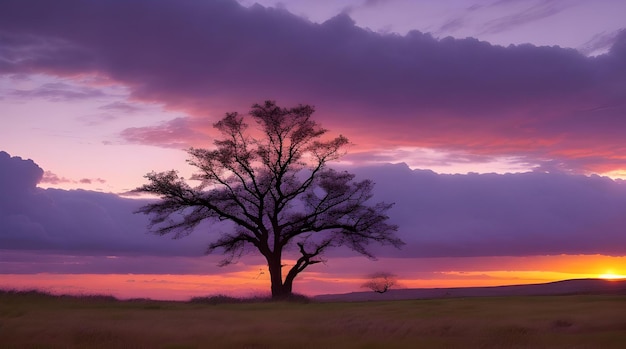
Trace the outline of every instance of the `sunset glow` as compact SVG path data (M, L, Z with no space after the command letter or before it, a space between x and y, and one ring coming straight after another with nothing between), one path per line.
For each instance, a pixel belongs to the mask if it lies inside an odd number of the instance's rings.
M621 279L626 279L626 275L616 274L611 271L607 271L609 272L599 275L599 278L604 279L612 280Z
M395 269L399 283L396 288L433 288L495 286L544 283L570 279L602 278L607 279L619 279L625 276L609 272L598 274L596 270L602 270L602 266L607 264L626 265L626 257L612 257L595 255L563 256L464 258L417 259L412 266L400 267L402 260L384 258L377 261L368 261L360 257L335 259L326 266L320 266L302 274L295 291L303 294L310 295L366 291L360 286L365 282L368 271ZM187 300L191 298L220 294L245 297L267 295L269 284L269 277L263 264L252 264L240 269L224 268L217 274L115 274L67 274L61 273L5 274L0 281L0 288L26 289L39 289L58 294L105 294L124 299L141 298ZM293 261L286 260L289 266Z

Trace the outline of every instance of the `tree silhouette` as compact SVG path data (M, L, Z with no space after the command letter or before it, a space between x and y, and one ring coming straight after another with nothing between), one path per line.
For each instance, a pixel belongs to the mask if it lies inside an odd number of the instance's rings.
M234 113L229 113L213 126L222 133L222 138L214 141L213 149L190 149L188 163L198 170L190 179L199 181L199 186L192 187L174 171L146 174L149 183L134 190L159 195L161 200L142 207L138 212L150 215L150 227L154 233L161 235L173 233L175 239L188 235L202 220L230 221L236 224L236 230L222 234L208 246L207 253L220 249L225 256L220 265L231 264L251 247L266 258L270 275L272 298L282 298L291 296L293 282L297 275L311 265L322 262L321 256L328 248L346 246L365 256L373 258L367 247L373 242L399 247L404 243L394 235L398 227L388 223L386 212L393 204L379 203L370 206L365 203L372 197L373 184L370 180L354 181L354 174L328 168L328 162L340 158L348 141L344 136L324 140L327 131L310 118L315 109L307 104L291 108L280 108L273 100L254 105L247 117ZM297 259L283 277L283 254L296 253ZM249 127L248 117L255 121L256 127Z
M370 280L364 283L361 287L370 289L375 292L380 293L384 293L397 284L397 277L395 274L388 272L378 272L370 275L368 277Z

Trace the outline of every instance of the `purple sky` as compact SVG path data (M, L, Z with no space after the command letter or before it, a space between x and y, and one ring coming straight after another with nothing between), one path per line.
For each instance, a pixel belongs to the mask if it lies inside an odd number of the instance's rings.
M159 263L137 264L137 257L172 258L171 273L200 270L188 257L200 255L210 236L201 233L176 241L145 234L145 217L130 214L142 202L117 195L142 184L144 173L177 168L188 177L185 147L211 145L214 134L211 125L228 111L246 112L252 103L272 98L285 106L301 103L316 105L316 118L334 134L345 134L353 143L341 166L377 183L377 199L397 203L390 215L407 244L402 250L379 249L379 257L404 259L427 258L559 255L626 256L626 179L626 35L626 4L622 1L410 1L406 0L322 1L230 1L56 1L6 0L0 2L0 116L0 212L0 273L55 272L43 263L21 264L22 257L81 256L87 261L79 272L159 272ZM339 250L328 257L349 258L354 254ZM206 273L218 273L212 263L206 263ZM125 258L114 263L105 256ZM78 272L59 267L56 272Z

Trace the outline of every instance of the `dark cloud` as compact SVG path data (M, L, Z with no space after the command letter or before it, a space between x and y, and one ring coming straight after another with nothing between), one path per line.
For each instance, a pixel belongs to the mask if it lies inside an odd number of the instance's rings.
M58 175L50 171L45 171L39 183L52 184L54 185L64 183L73 183L75 182L67 178L58 176Z
M386 257L528 256L533 255L585 254L626 255L626 183L604 177L546 173L443 175L428 171L410 170L405 164L350 168L360 178L370 178L376 182L375 201L396 202L390 213L391 220L400 226L399 235L407 244L402 250L374 246L378 256ZM2 151L0 155L0 186L7 195L0 196L0 250L36 250L69 255L94 255L94 264L110 266L115 263L96 256L200 256L215 234L230 229L228 225L204 225L188 237L177 240L150 235L146 231L146 216L132 214L145 200L122 198L116 195L80 190L41 189L36 187L44 172L32 161L10 156ZM329 257L354 256L354 252L342 248L330 253Z
M444 175L422 170L411 170L403 164L354 169L361 178L372 178L376 183L376 198L397 203L389 214L400 227L400 234L408 244L399 252L380 249L378 254L413 257L478 256L508 256L582 254L625 255L626 249L626 182L612 180L605 177L533 172L501 175L491 174Z
M165 256L143 255L139 256L125 255L73 255L63 254L53 251L45 253L41 251L15 250L3 250L0 256L0 269L3 273L14 274L48 273L73 274L105 274L109 273L126 274L170 274L177 275L190 274L201 275L222 273L227 271L217 265L221 256ZM228 268L227 272L235 272L248 267L242 263ZM251 259L258 262L258 259Z
M92 179L88 178L83 178L79 180L79 183L86 184L98 183L103 184L107 181L101 178Z
M0 249L35 250L54 251L74 254L97 255L122 254L129 255L202 255L207 242L207 235L199 234L187 241L173 241L148 234L146 217L132 213L147 201L143 200L124 199L116 195L82 190L41 189L36 186L44 176L44 171L32 161L10 156L5 152L0 152L0 232Z
M44 176L44 171L30 159L25 160L20 157L12 157L4 151L0 151L0 194L0 203L6 204L32 192L37 184Z
M153 134L165 134L162 145L169 147L203 141L191 127L197 123L210 125L227 111L245 111L250 104L267 99L277 99L280 104L310 103L317 106L319 119L329 128L348 134L355 143L438 148L442 150L457 150L492 156L517 156L531 163L555 160L578 172L597 172L618 169L626 164L620 158L626 151L621 132L626 126L626 107L625 70L626 54L619 44L625 35L618 36L612 49L605 56L587 57L572 49L526 45L502 47L472 39L435 38L414 30L405 36L377 33L357 27L345 13L320 24L311 23L284 10L259 6L244 7L233 1L135 1L131 2L58 0L54 2L30 0L6 0L0 3L1 72L15 74L41 73L66 76L95 73L129 86L133 99L165 104L166 108L186 112L189 120L126 130L122 135L131 141L160 144ZM502 26L512 21L519 24L558 13L567 3L552 1L531 6L527 11L491 24L490 30L505 30Z
M85 50L65 39L55 36L33 34L21 32L12 32L12 28L2 27L0 34L0 73L11 73L26 74L34 72L48 72L54 74L74 74L92 70L95 58L92 53ZM24 5L36 7L18 9L22 5L11 2L0 4L3 9L3 19L12 14L13 10L24 11L28 14L36 17L45 16L45 14L38 12L36 8L40 4L30 3ZM15 70L16 65L20 67L19 71Z

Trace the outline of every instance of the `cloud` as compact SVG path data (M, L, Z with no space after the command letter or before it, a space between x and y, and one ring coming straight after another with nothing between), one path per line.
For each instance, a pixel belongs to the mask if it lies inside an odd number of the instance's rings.
M449 20L442 24L437 31L437 32L442 33L440 32L449 33L454 32L462 28L466 25L467 20L464 15L459 17L456 17ZM469 8L468 11L470 11Z
M392 2L392 0L366 0L363 2L363 6L366 7L374 7L387 3Z
M4 250L0 258L1 269L3 273L14 274L46 273L63 274L105 274L109 273L128 274L172 274L176 275L191 274L199 275L216 274L245 270L248 266L244 263L236 264L226 270L218 266L220 256L163 256L147 255L135 256L126 254L118 256L109 256L101 254L90 255L86 254L78 255L63 254L53 251L46 252L23 250ZM257 258L250 260L260 262Z
M127 141L131 143L155 145L163 147L185 149L198 144L209 144L210 137L209 132L212 126L211 120L180 117L155 126L127 128L121 132L121 136Z
M54 173L50 171L45 171L42 177L38 183L47 184L51 184L55 185L65 183L71 183L92 184L97 183L102 184L106 183L106 180L99 178L92 179L90 178L83 178L79 180L75 180L69 179L65 177L61 177Z
M626 29L622 29L614 31L608 33L604 31L596 34L590 39L578 48L577 49L582 53L589 56L592 55L604 54L609 51L616 42L619 37L624 35L623 33Z
M44 177L44 171L36 164L31 160L25 160L20 157L12 157L4 151L0 151L0 192L4 193L0 197L0 203L8 204L12 200L32 191L36 184Z
M37 88L29 90L16 90L12 91L11 95L20 98L41 98L56 102L68 102L105 96L105 94L100 90L96 88L82 87L78 88L78 87L62 83L47 83Z
M492 174L444 175L422 170L411 170L404 164L355 168L354 172L361 178L372 178L376 184L376 199L396 203L389 216L400 226L400 234L407 244L400 252L379 249L379 254L386 256L425 257L512 256L575 254L598 254L618 256L626 254L626 235L623 230L626 225L626 182L612 180L606 177L533 172L500 175Z
M16 73L14 67L17 65L23 68L18 74L33 72L29 68L40 71L45 71L64 74L80 72L89 69L95 58L88 52L81 49L67 40L52 36L42 36L23 33L12 33L10 28L3 27L4 31L0 32L0 43L2 47L0 51L0 73ZM24 4L17 4L13 2L3 3L4 17L10 16L14 9L18 11L27 10L26 8L19 8ZM33 15L33 11L27 11Z
M556 160L571 170L585 173L617 170L624 166L626 98L623 69L626 53L616 48L599 57L587 57L571 49L526 45L502 47L472 39L435 38L413 30L405 36L375 33L358 27L344 13L321 24L311 23L284 10L254 6L247 8L232 1L199 2L191 1L136 1L131 4L112 1L96 1L81 5L69 0L55 1L9 1L0 3L0 31L3 35L1 72L15 74L36 72L64 76L98 74L128 86L134 100L161 103L167 108L186 112L189 120L177 119L167 124L128 129L121 134L129 141L169 147L208 144L205 138L191 132L189 126L207 119L212 123L228 111L245 112L248 105L267 99L277 99L280 104L310 103L317 107L319 120L329 129L344 132L360 147L425 147L448 151L463 151L477 155L517 157L532 165ZM517 15L517 23L554 13L561 2L549 2ZM159 141L160 131L176 130Z
M141 108L135 105L123 102L114 102L104 105L98 108L100 109L108 111L113 111L127 113L134 113L140 110L141 110Z
M347 14L351 14L354 12L364 8L372 8L377 7L381 5L385 5L386 3L393 2L393 0L364 0L363 2L359 4L355 4L347 5L342 11L342 13Z
M0 30L3 34L0 72L15 74L42 73L69 77L84 74L98 74L129 87L132 100L161 103L168 109L186 112L188 116L165 123L127 129L121 135L131 142L170 147L206 146L211 127L196 130L196 125L210 125L228 111L245 112L249 104L273 98L283 105L309 103L318 107L316 117L328 128L348 135L361 152L376 148L411 147L470 153L476 156L517 158L533 167L549 161L561 163L564 168L581 173L605 173L626 167L626 148L621 132L626 126L626 96L624 67L626 56L620 45L626 35L620 34L607 54L589 58L572 49L526 45L502 47L472 39L436 38L413 30L405 36L375 33L359 27L344 13L318 25L279 9L252 6L247 8L233 1L136 1L129 3L102 1L79 3L72 0L54 1L10 0L0 3ZM534 5L510 18L489 24L492 30L504 30L505 22L525 23L557 13L565 2L547 2Z
M146 200L125 199L116 195L82 190L41 189L36 186L44 177L44 171L31 160L25 160L19 157L12 157L5 152L0 152L0 203L0 249L9 250L37 250L78 255L109 255L113 254L132 255L202 255L208 242L206 235L198 234L186 241L173 241L148 234L146 216L133 214ZM66 180L48 172L48 180ZM88 178L81 181L93 181Z
M489 21L484 24L484 31L480 34L491 33L496 33L506 31L516 27L524 25L556 15L574 4L572 1L552 0L543 0L534 3L532 5L510 15L505 16ZM491 5L491 7L497 6L508 5L511 3L520 3L520 1L515 1L506 0L502 1L499 1ZM528 4L524 0L523 4Z
M56 174L50 171L45 171L39 183L53 184L54 185L64 183L74 183L75 181L69 179L64 177L60 177Z
M79 180L79 183L86 184L98 183L103 184L107 181L101 178L92 179L88 178L83 178Z
M513 256L580 254L626 255L626 182L612 180L605 177L533 172L501 175L495 174L444 175L430 171L410 170L405 164L347 168L359 178L370 178L376 183L374 201L396 202L389 214L392 222L400 226L399 235L407 244L400 250L387 247L372 247L377 256L399 258ZM133 214L146 200L122 198L116 195L80 190L41 189L35 186L45 172L31 160L24 160L0 151L0 189L9 195L0 195L0 244L3 250L38 251L68 255L119 256L201 256L207 245L220 233L233 228L226 224L203 224L190 236L177 240L147 234L146 216ZM328 258L356 256L355 252L343 248L329 252ZM93 257L108 266L117 262Z
M448 33L454 33L465 28L474 28L479 36L486 34L494 34L508 31L557 15L571 7L578 4L571 1L553 0L524 1L514 0L504 0L500 1L484 2L480 4L474 4L464 9L447 20L434 32L440 35ZM485 18L491 18L486 21Z

